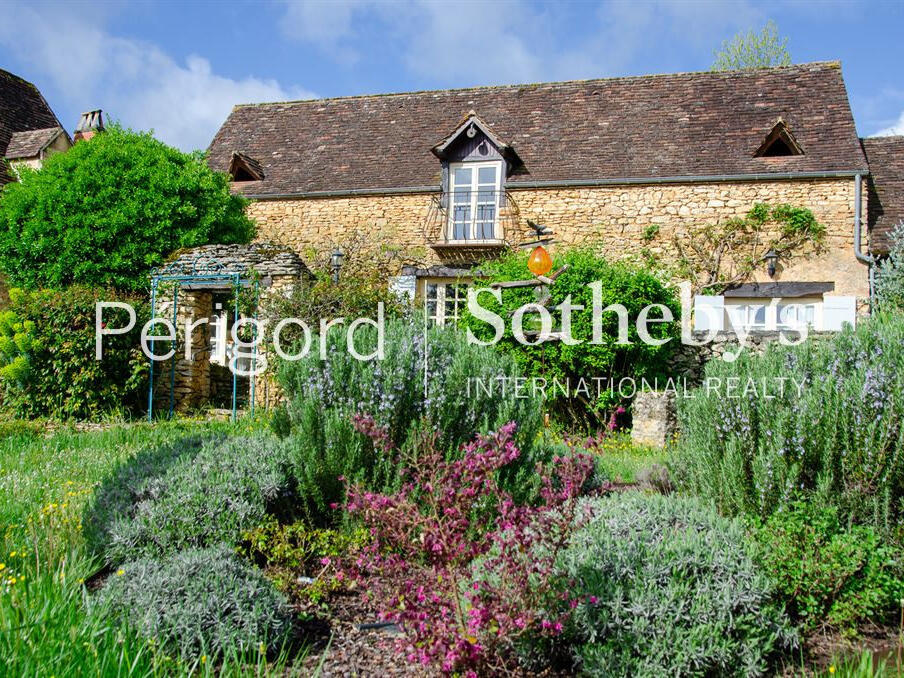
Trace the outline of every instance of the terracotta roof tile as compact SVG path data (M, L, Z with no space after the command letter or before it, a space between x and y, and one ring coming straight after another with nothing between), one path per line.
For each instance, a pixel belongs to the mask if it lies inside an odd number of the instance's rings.
M37 88L27 81L0 68L0 158L5 157L13 133L62 126ZM4 163L0 163L0 185L15 179L5 169Z
M891 245L890 234L896 225L904 219L904 136L869 137L861 140L869 162L871 176L868 185L868 220L870 231L870 247L873 252L886 253Z
M264 195L438 187L441 165L431 152L472 111L513 149L524 163L524 171L509 179L509 184L724 175L865 170L866 162L857 136L839 63L832 62L750 71L692 73L339 98L236 106L210 145L210 165L225 172L236 149L260 162L266 178L244 191ZM803 156L758 158L753 155L780 117L806 151Z
M5 153L6 158L10 160L35 157L42 151L60 134L65 132L59 126L43 129L14 132L11 137Z

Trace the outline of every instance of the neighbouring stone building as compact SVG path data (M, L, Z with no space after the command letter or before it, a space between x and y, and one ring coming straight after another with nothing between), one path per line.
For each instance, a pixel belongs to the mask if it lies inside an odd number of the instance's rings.
M13 74L0 69L0 186L16 180L15 165L22 164L38 169L44 158L53 153L65 151L72 145L72 141L36 86Z
M432 303L436 323L457 315L474 265L507 249L541 240L555 247L587 243L611 259L653 257L667 266L679 256L675 244L690 241L699 227L745 215L757 202L809 208L827 229L823 252L778 260L771 275L765 262L731 293L703 301L719 310L718 326L739 322L768 331L781 326L781 307L770 299L791 297L804 308L799 317L819 329L837 329L867 308L870 292L868 257L884 252L887 227L873 217L872 203L882 195L885 213L902 202L901 186L874 187L864 147L884 166L902 156L896 151L879 154L888 142L858 139L839 63L830 62L748 71L692 73L367 96L236 106L209 146L211 167L232 173L235 190L253 199L249 212L258 224L261 238L285 244L301 254L333 248L352 238L369 237L376 246L401 248L409 265L397 271L396 286ZM857 220L863 225L858 245L862 261L854 254Z

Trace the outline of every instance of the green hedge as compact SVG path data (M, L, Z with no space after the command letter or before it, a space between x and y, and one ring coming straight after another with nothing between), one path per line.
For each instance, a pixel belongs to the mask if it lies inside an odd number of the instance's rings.
M72 287L61 291L43 290L30 292L12 288L8 308L0 313L0 384L3 408L17 417L29 418L46 416L65 419L96 419L106 415L135 413L145 408L147 359L141 352L139 339L141 327L149 317L148 303L143 299L113 291L83 287ZM135 328L127 334L104 336L103 360L95 360L95 305L97 301L123 302L133 305L137 318ZM125 327L129 318L123 309L106 309L103 320L113 327Z
M556 328L561 313L552 309L570 297L572 305L582 305L584 309L572 312L571 335L582 343L569 345L561 341L548 341L535 346L527 346L517 342L512 333L512 313L522 305L536 302L536 288L513 288L503 290L501 305L488 293L479 294L479 304L498 315L505 321L505 333L496 347L514 358L525 374L565 382L570 378L574 390L580 378L588 379L590 395L583 398L567 398L550 388L550 404L568 419L605 421L608 414L621 400L617 393L613 396L609 391L608 384L618 385L620 379L663 376L667 360L678 342L680 307L674 293L652 274L626 264L612 264L589 249L573 249L555 253L554 269L569 266L547 289L551 300L548 304ZM532 279L525 254L518 252L481 265L482 276L474 282L479 288L495 282ZM602 313L602 343L592 343L592 292L586 284L600 282L602 309L614 303L623 305L629 313L628 345L618 345L618 316L613 312ZM662 304L672 312L675 322L648 324L651 336L660 339L671 337L671 341L661 346L648 345L638 338L636 321L641 309L652 304ZM462 321L481 340L491 340L495 329L466 312ZM598 399L595 377L609 379ZM529 330L528 321L537 317L535 312L524 315L525 330ZM648 316L652 320L662 317L655 311Z

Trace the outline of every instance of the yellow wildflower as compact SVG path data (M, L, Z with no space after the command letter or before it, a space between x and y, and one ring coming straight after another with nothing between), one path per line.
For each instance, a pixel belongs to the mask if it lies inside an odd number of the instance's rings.
M3 571L5 568L6 567L4 563L0 563L0 571Z
M123 576L125 573L126 572L122 569L119 569L117 572L117 576Z
M10 553L10 557L12 558L15 557L17 552L15 551L11 551Z
M834 674L835 672L835 667L834 665L830 665L828 669L830 674Z
M201 663L201 664L205 664L207 660L207 659L206 655L202 655L200 659Z

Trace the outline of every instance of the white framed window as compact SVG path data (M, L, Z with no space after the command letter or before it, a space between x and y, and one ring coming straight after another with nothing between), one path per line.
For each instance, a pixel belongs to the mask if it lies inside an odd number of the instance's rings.
M467 293L468 283L460 280L425 279L423 289L423 295L425 314L427 321L430 325L438 325L455 324L458 320L467 303Z
M806 326L810 328L816 327L817 313L818 308L816 303L803 303L781 302L776 306L776 327L780 329L785 328L792 328Z
M474 162L451 164L449 170L449 181L448 236L450 241L491 241L498 240L498 219L502 170L502 163L498 161L491 162Z
M724 306L728 322L725 329L739 328L743 327L749 330L773 331L799 328L805 325L811 329L820 329L822 325L822 314L823 302L821 298L809 297L810 298L738 299L726 299Z
M729 317L730 325L734 327L746 327L752 329L767 329L767 303L742 303L736 304L726 305L725 309Z

